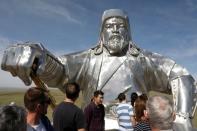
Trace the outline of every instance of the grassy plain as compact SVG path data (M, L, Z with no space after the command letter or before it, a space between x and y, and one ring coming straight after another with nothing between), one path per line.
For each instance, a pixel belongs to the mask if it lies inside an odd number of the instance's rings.
M20 105L24 107L24 104L23 99L25 91L29 88L28 87L26 88L0 88L0 105L4 105L8 104L12 102L15 102L15 104ZM49 91L50 89L51 94L55 97L56 103L57 104L63 101L64 99L64 94L58 89L51 89L50 87ZM47 114L50 119L52 119L52 112L53 112L51 108L49 106L48 110L48 114ZM79 98L76 102L76 105L80 105L80 100Z
M22 89L14 88L0 88L0 105L3 105L8 104L12 102L14 102L18 105L24 106L23 101L24 92L28 89L26 88ZM50 89L51 94L55 97L56 101L57 104L64 100L64 94L60 91L57 89ZM195 116L193 120L193 124L197 129L197 112L196 110ZM51 120L52 116L52 109L50 108L48 108L48 116ZM156 95L154 94L160 95L158 94L164 95L160 93L150 92L150 95ZM78 99L78 102L77 100L76 105L80 105L80 99ZM170 97L172 96L168 95L166 96Z

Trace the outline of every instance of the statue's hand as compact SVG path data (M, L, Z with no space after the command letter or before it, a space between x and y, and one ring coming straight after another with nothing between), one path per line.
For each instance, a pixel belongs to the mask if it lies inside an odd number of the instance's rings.
M25 84L26 85L30 85L32 81L30 77L30 74L32 70L32 66L36 59L38 60L37 63L38 68L36 73L41 73L42 71L45 59L45 55L43 46L39 43L35 43L27 42L29 43L19 44L13 45L7 48L4 52L1 65L2 70L8 71L14 76L18 76Z

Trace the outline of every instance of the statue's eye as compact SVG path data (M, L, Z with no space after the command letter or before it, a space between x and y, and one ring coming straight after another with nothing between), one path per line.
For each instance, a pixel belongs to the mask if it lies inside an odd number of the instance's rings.
M106 23L105 28L111 28L111 24L107 24Z
M124 28L125 26L123 23L119 25L120 28Z

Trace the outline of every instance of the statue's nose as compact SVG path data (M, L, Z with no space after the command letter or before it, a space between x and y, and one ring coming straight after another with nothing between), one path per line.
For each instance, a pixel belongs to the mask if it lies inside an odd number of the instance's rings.
M113 25L113 33L119 33L117 25Z

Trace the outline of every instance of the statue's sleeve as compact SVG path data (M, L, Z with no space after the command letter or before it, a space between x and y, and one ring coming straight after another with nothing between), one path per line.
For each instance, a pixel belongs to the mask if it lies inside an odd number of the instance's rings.
M183 117L186 119L190 117L193 117L193 113L195 109L194 110L195 106L197 97L197 93L196 84L194 79L189 73L186 69L177 64L174 64L173 68L171 70L169 77L169 83L172 91L174 103L175 105L175 109L177 112L178 117Z
M85 66L88 62L88 58L87 60L88 55L88 51L81 51L83 52L78 52L70 54L63 55L57 58L53 57L52 56L47 58L47 60L45 70L40 77L47 85L51 87L58 88L62 91L64 91L63 86L68 82L72 82L77 81L84 71L84 70L86 66Z
M197 96L197 89L196 84L194 79L187 70L183 67L179 65L174 61L168 58L156 53L152 53L148 52L150 53L145 53L145 57L143 58L146 62L145 63L146 65L144 69L145 75L145 81L149 87L150 88L154 90L153 88L161 88L157 90L159 90L165 92L169 90L172 94L173 96L174 108L176 112L176 120L181 123L186 123L191 124L190 118L191 118L195 109ZM164 90L161 89L163 88Z

